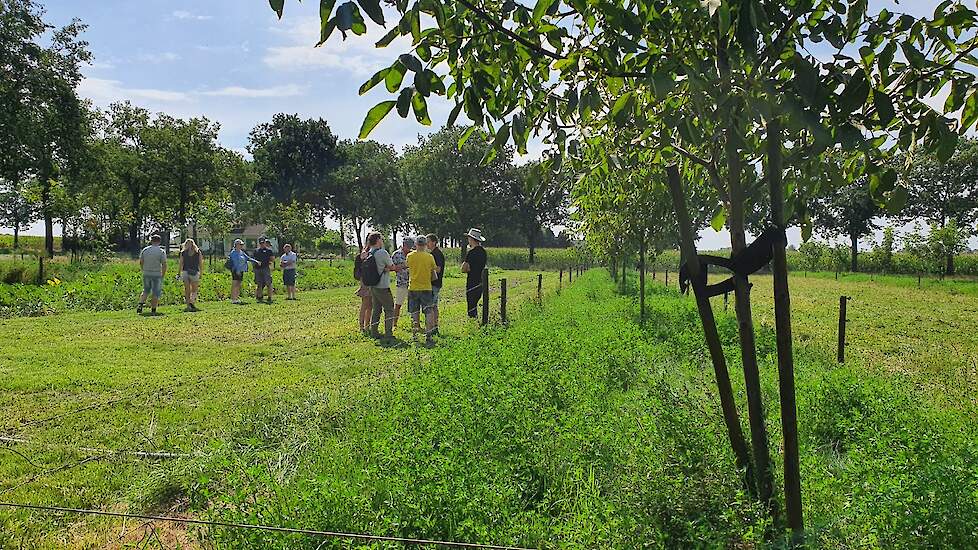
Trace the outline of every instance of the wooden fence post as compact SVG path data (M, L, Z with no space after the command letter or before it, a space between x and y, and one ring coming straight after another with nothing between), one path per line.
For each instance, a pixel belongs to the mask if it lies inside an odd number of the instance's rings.
M541 272L539 275L538 273L538 287L537 285L538 300L542 301L542 292L543 276Z
M559 272L558 289L558 293L559 293L562 287L563 271L562 267Z
M728 307L728 292L725 292L724 295L724 311L727 311Z
M505 325L507 324L507 279L503 277L500 281L500 315L502 324Z
M669 282L669 271L667 267L665 270L665 286L667 286L668 288Z
M489 324L489 272L488 268L484 268L482 276L483 298L482 321L482 325L485 326Z
M845 338L847 319L847 302L849 297L842 295L840 299L839 322L838 327L838 354L837 359L839 363L844 363L845 347Z
M39 255L38 257L39 263L37 284L41 286L44 282L44 260L43 256Z
M573 280L573 276L574 272L573 268L568 268L568 283L571 284Z

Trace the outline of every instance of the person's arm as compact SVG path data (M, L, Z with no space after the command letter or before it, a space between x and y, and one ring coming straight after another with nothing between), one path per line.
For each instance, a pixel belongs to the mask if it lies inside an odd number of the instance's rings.
M162 257L161 268L161 275L165 277L167 270L167 256L165 252L164 252Z
M204 265L205 265L203 253L201 252L197 255L199 255L199 260L198 273L201 277L202 276L204 272Z
M184 258L183 253L181 253L178 257L178 273L182 273L183 272Z

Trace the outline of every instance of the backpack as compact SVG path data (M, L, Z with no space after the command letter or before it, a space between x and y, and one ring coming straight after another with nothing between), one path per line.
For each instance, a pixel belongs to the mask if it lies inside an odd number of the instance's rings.
M381 281L381 276L377 268L377 264L373 251L362 261L361 268L361 282L367 286L376 286Z
M354 259L354 266L353 273L355 280L360 281L361 279L361 272L363 260L358 253Z

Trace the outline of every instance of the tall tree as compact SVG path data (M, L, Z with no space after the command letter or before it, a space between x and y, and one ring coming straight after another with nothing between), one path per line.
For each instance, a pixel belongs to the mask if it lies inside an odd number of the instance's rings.
M569 195L573 177L569 167L556 171L551 161L529 163L518 168L514 177L509 178L509 188L506 192L506 199L511 202L516 218L516 222L527 241L530 264L534 263L537 240L544 229L566 220Z
M841 235L847 237L850 243L850 269L854 272L858 271L858 247L860 239L870 234L879 227L878 218L883 212L871 195L867 181L863 180L830 190L827 194L814 200L811 208L815 225L831 236Z
M978 219L978 148L978 139L963 139L952 157L944 162L934 154L921 154L910 158L908 172L905 177L910 196L903 218L909 220L921 218L942 228L953 220L959 231L965 231L968 236L974 234L975 223ZM953 246L945 259L945 272L950 275L955 274Z
M155 184L152 175L152 167L147 142L150 125L150 113L145 109L126 102L113 102L103 114L104 122L101 133L102 157L106 166L106 179L114 182L125 190L127 197L128 243L131 254L137 254L141 246L141 231L147 217L148 200L153 192Z
M45 249L50 256L54 253L53 225L56 214L52 192L55 180L73 174L89 130L87 110L75 91L81 79L80 66L91 58L86 43L80 37L86 26L76 19L60 29L54 29L43 21L43 10L31 0L11 0L0 5L0 69L0 144L5 153L0 165L4 177L12 181L35 179L39 185L39 208L45 229Z
M356 231L358 246L362 248L362 235L364 226L369 224L376 228L390 228L402 225L407 221L407 205L398 169L398 161L396 153L392 147L372 141L343 140L338 147L340 163L331 176L333 192L332 211L337 217L349 219Z
M461 236L471 227L481 227L488 236L492 235L493 225L499 221L494 215L503 204L498 199L509 186L513 174L511 150L507 148L495 155L490 155L492 144L484 133L455 127L446 127L429 136L420 138L418 145L405 148L401 161L401 172L410 200L410 219L415 226L433 230L441 235ZM467 243L462 242L463 253Z
M269 193L281 203L327 201L333 196L328 186L330 172L338 165L340 160L337 148L337 139L324 119L300 119L298 115L275 114L271 122L257 125L250 133L248 151L252 154L259 180L255 190Z
M30 190L26 182L4 180L0 178L0 226L12 228L14 237L13 246L18 249L20 231L28 226L37 219L37 212L29 196Z

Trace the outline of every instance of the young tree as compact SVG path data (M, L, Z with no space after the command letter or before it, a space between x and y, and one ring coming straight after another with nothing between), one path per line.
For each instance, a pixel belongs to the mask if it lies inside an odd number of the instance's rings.
M37 213L29 197L29 190L26 183L13 181L0 180L0 226L13 228L13 248L19 248L19 236L21 229L25 228L35 221Z
M818 270L822 258L826 253L826 247L822 243L812 240L802 243L799 247L799 253L801 254L806 271L814 271Z
M850 269L854 272L858 271L858 250L859 240L879 228L878 218L882 211L870 194L868 181L859 181L848 185L829 190L827 194L814 200L811 208L816 226L829 236L842 235L848 237L850 244Z
M966 231L970 237L978 217L978 139L965 139L960 142L957 150L950 159L943 161L934 154L923 154L910 157L909 170L905 178L910 197L903 216L904 220L923 219L942 228L954 221L958 231ZM945 273L954 275L954 252L945 257Z
M960 67L977 48L975 12L958 3L943 2L932 20L868 9L867 1L838 2L799 0L678 0L540 1L532 8L513 2L399 0L395 6L402 19L378 44L384 47L399 35L410 36L414 49L377 73L360 89L365 92L383 80L399 99L381 102L367 113L361 134L366 134L394 108L405 118L412 108L418 121L427 122L427 96L443 93L456 102L448 123L460 113L489 130L498 148L512 140L523 151L530 134L539 135L560 155L575 156L581 139L592 139L614 129L629 127L641 132L632 142L643 160L664 170L680 232L684 259L695 282L702 268L686 206L691 187L711 187L725 211L734 257L747 252L745 172L760 158L770 201L768 241L773 267L787 524L799 537L803 529L786 253L783 231L790 223L804 223L805 204L819 189L786 184L786 175L834 146L863 160L845 165L850 180L869 175L873 196L897 211L907 194L882 158L891 146L906 150L920 144L946 158L953 152L957 134L978 121L978 96L974 75ZM728 382L719 380L724 417L739 466L754 468L754 491L776 514L750 304L748 271L733 272L741 352L747 389L753 460L744 457ZM323 43L337 29L363 35L368 28L358 6L350 2L321 12ZM715 367L723 360L705 284L696 281L694 290ZM920 101L949 87L952 91L945 111L965 110L961 125ZM381 25L384 17L377 0L363 0L368 18ZM590 168L606 176L619 163L607 157ZM816 55L812 50L818 42L832 44L832 55ZM272 4L281 17L284 0ZM415 77L405 85L402 77L410 71ZM896 60L897 47L906 59Z

